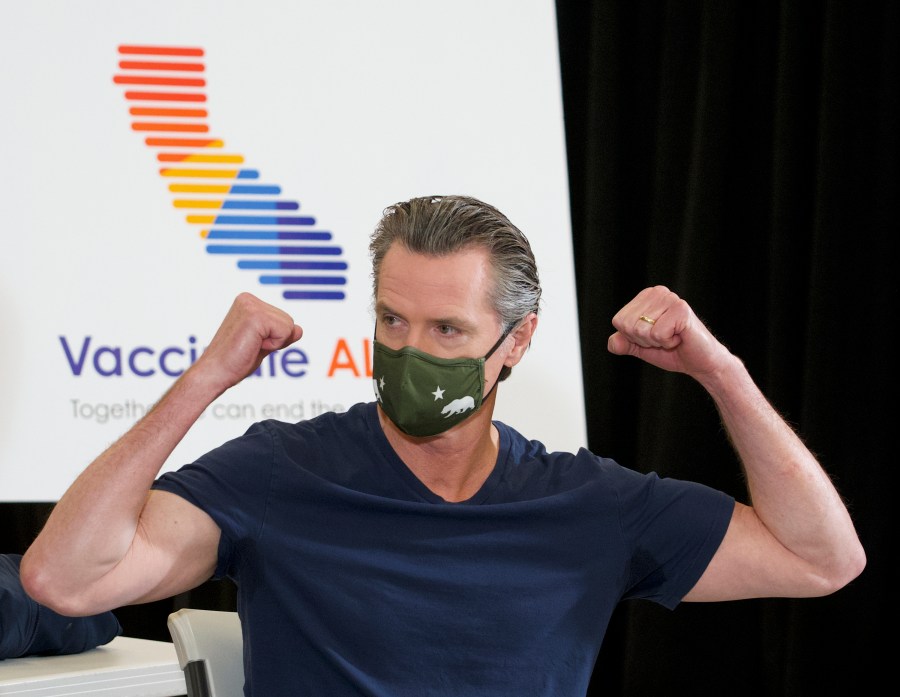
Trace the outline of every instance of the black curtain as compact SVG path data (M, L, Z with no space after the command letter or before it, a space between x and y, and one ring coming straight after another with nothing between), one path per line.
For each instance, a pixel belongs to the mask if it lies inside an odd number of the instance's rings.
M867 694L877 678L889 678L887 588L888 469L896 431L890 401L896 393L892 326L897 305L898 160L900 4L893 2L752 2L733 0L702 2L557 1L577 283L590 448L635 469L706 482L747 502L738 464L723 435L712 403L694 382L605 353L612 315L641 288L662 283L679 293L745 363L771 401L802 434L847 499L869 558L863 576L836 594L823 599L774 599L708 604L683 604L673 612L642 602L623 603L617 611L594 672L591 695L812 695Z
M798 428L836 482L851 508L870 561L861 578L831 597L800 600L772 599L710 604L684 604L672 612L642 601L623 604L615 613L594 673L590 695L811 695L864 694L890 675L888 600L888 472L896 434L890 401L897 389L891 360L897 298L897 232L900 3L885 2L643 2L624 0L557 0L557 7L589 446L631 468L706 482L745 500L739 466L725 439L709 398L687 378L645 368L631 359L606 355L605 344L614 312L644 286L663 283L679 293L746 364L774 405ZM179 606L234 609L234 588L223 580L169 600L116 610L128 635L168 641L164 618ZM23 552L43 524L52 504L0 504L0 552Z

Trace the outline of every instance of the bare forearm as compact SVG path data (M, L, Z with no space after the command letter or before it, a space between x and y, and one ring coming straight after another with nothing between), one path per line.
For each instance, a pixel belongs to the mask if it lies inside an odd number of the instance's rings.
M761 522L784 547L809 565L811 573L821 575L823 584L842 585L857 575L865 564L865 557L848 511L831 481L814 456L796 434L767 401L738 359L732 357L721 370L704 377L702 382L715 401L724 424L744 467L753 509Z

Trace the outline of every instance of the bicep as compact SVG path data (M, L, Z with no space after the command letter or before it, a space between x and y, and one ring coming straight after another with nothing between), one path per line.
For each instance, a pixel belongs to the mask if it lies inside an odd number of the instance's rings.
M210 578L215 571L221 530L208 514L182 497L168 492L151 490L143 509L131 547L126 555L98 584L97 594L116 599L114 606L148 602L169 597L196 587Z
M782 545L763 524L752 507L736 502L728 528L720 545L700 579L683 599L687 602L705 602L767 597L802 597L818 595L815 576L809 564Z

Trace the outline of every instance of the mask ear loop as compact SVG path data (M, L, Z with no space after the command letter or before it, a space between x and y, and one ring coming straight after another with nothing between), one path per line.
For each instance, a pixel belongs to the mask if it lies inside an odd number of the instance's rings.
M517 326L514 322L506 331L505 331L484 357L485 363L501 345ZM498 377L489 391L482 397L482 404L496 388L499 383L499 373Z
M517 326L514 322L500 337L497 341L484 357L484 360L487 361Z

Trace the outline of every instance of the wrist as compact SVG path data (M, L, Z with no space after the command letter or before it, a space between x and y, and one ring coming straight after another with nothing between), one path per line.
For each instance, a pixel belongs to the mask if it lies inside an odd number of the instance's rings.
M742 360L733 354L726 351L724 356L714 369L696 377L697 381L718 401L719 397L725 396L736 389L741 390L746 388L748 383L753 384L749 374Z
M201 410L205 408L226 391L231 385L221 372L214 369L214 366L208 365L203 361L199 360L190 366L173 385L173 390L181 394L182 398L186 398L190 401L202 404Z

